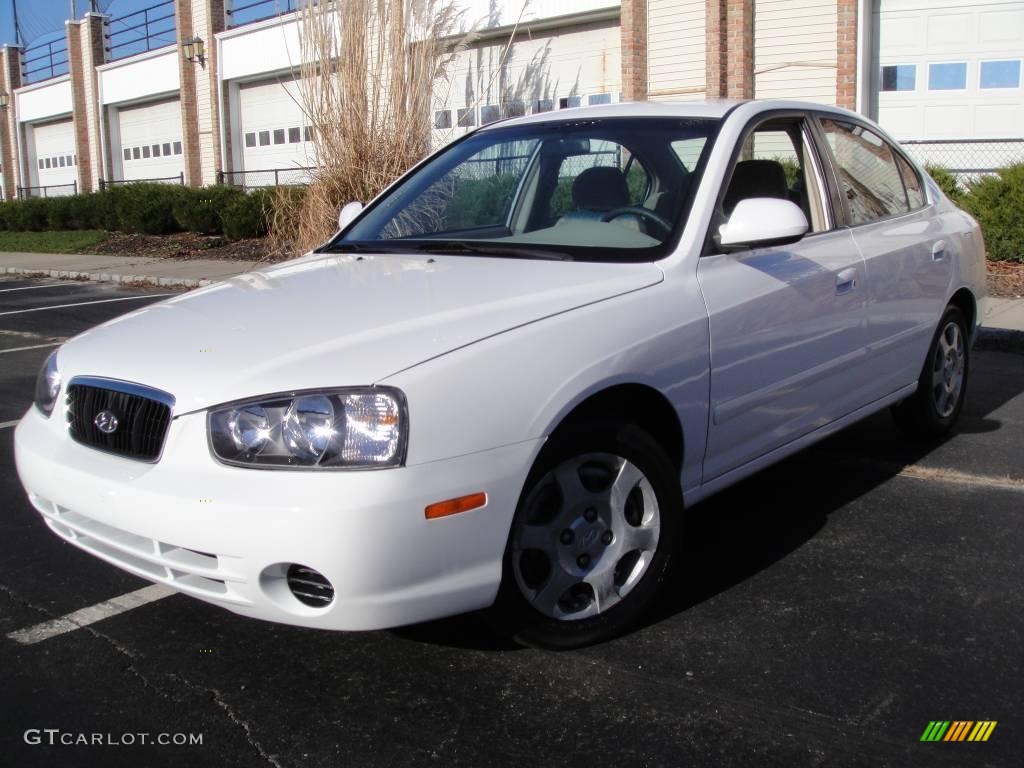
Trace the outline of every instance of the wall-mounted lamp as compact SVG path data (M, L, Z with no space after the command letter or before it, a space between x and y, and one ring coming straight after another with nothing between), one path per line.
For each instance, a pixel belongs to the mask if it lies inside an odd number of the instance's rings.
M197 36L190 40L182 42L182 46L184 58L191 63L197 61L201 66L205 66L205 52L204 41Z
M8 94L4 91L0 91L0 110L6 110L9 105L9 99Z

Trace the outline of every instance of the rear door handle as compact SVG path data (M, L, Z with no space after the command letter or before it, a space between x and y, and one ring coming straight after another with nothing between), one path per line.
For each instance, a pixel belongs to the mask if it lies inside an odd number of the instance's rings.
M856 283L857 269L853 267L840 271L836 276L836 295L846 294L856 288Z
M946 244L944 240L939 240L932 246L932 260L938 262L944 260L946 255Z

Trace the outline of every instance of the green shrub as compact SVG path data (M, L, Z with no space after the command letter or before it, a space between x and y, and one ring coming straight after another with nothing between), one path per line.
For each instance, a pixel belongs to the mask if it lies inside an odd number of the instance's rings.
M240 195L229 200L222 214L224 235L230 240L259 237L266 235L273 197L273 190L259 190Z
M51 200L40 198L32 198L23 200L14 200L4 203L6 209L5 218L6 227L12 231L42 231L47 229L49 205Z
M99 194L79 194L67 198L69 207L70 221L70 228L81 230L103 229L103 208L104 196Z
M1001 168L995 175L985 176L970 185L967 194L963 197L962 206L978 220L983 232L988 258L995 261L1013 261L1024 262L1024 163Z
M964 192L960 187L955 176L943 166L926 165L925 169L945 195L951 200L959 205L963 196Z
M57 197L47 200L46 211L47 209L47 221L45 229L52 230L63 230L74 229L71 208L71 197Z
M176 185L153 183L135 183L123 185L118 185L101 193L108 196L108 203L113 210L107 212L105 220L112 225L116 219L117 224L111 228L126 232L158 235L178 232L182 229L174 215L174 205L190 192L186 188Z
M202 234L215 235L222 234L224 226L223 213L231 201L245 194L240 189L222 185L216 185L203 188L185 188L184 192L175 203L173 213L178 225L185 230Z

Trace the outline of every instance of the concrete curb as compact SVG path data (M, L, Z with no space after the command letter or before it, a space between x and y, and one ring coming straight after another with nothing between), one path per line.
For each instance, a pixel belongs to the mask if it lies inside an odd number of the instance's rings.
M160 277L141 275L124 275L112 273L95 273L67 270L52 270L10 267L0 267L0 274L7 274L25 277L46 277L75 280L84 280L96 282L109 282L134 285L150 285L158 287L179 287L192 288L201 287L212 284L214 280L202 278L166 277Z

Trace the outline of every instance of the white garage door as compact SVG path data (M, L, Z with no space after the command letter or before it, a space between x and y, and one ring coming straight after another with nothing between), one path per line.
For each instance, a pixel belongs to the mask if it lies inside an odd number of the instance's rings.
M248 186L272 185L276 182L281 184L300 183L306 180L306 173L300 169L313 165L310 130L299 102L299 85L294 81L276 81L244 85L239 88L239 99L244 177L244 184Z
M29 159L33 169L34 186L47 187L47 190L34 190L31 196L49 196L73 194L75 190L74 186L77 180L76 154L73 124L71 119L45 124L35 124L30 127L30 143L33 152Z
M878 37L876 60L879 79L878 110L880 124L900 139L940 140L1010 138L1022 136L1024 118L1024 80L1022 66L1024 31L1024 3L1019 0L987 0L983 3L972 3L961 0L880 0L876 6Z
M118 120L120 139L120 157L124 180L165 179L179 177L184 169L180 102L176 99L146 105L118 109Z

